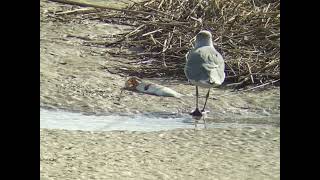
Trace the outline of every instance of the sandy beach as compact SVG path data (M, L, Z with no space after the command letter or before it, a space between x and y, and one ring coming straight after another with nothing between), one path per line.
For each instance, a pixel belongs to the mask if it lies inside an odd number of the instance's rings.
M271 127L221 128L200 129L196 131L192 129L178 129L166 131L141 132L129 131L78 131L50 129L40 129L40 174L41 180L88 179L177 179L222 180L226 179L239 180L269 180L280 179L280 87L274 87L263 91L259 90L240 93L231 93L229 89L214 89L211 93L212 98L217 96L217 100L209 99L207 107L210 112L208 122L212 124L217 123L238 123L265 124ZM92 20L84 20L75 16L68 19L55 13L71 10L79 7L41 0L40 5L40 107L69 110L94 114L105 113L162 113L185 114L194 109L195 88L186 82L163 79L153 79L152 82L166 86L186 95L184 99L154 96L136 92L125 91L120 104L118 98L127 76L121 72L117 71L115 67L126 68L138 64L131 60L112 56L109 51L117 52L120 50L95 46L86 45L95 41L108 40L112 41L113 35L125 32L129 27ZM200 89L200 103L204 103L205 89Z
M212 129L196 131L191 129L187 130L181 129L169 131L150 132L146 133L142 132L131 132L123 131L101 132L69 131L40 129L41 140L40 169L42 179L160 179L256 179L280 179L280 142L279 137L280 132L279 128L263 128L257 129L253 128L233 129L229 129Z

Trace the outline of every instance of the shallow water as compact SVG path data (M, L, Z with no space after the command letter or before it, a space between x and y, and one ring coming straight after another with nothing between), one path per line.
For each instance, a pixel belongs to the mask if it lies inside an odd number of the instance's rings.
M168 130L180 128L194 128L193 119L188 115L160 114L129 114L95 115L88 115L78 112L72 112L61 110L51 110L40 108L40 128L55 129L75 130L92 131L108 131L117 130L140 131L153 131ZM256 124L234 123L212 123L208 124L208 128L226 128L230 127L237 128L252 127L259 128L259 127L263 128L272 127L271 125L265 124ZM198 124L198 128L203 128L203 124Z

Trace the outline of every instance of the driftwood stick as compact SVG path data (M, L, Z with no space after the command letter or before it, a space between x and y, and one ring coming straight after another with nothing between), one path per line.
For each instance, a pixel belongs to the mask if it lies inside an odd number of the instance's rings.
M94 8L90 7L86 8L84 8L72 10L61 12L56 13L56 15L62 15L77 14L81 14L90 13L97 12L98 10Z
M267 85L275 83L281 80L279 79L266 83L256 86L253 87L245 90L241 90L238 92L243 92L255 89L266 86Z
M162 16L164 15L157 13L159 14L155 13L151 13L143 11L139 11L124 9L109 7L105 6L97 5L86 3L80 2L69 0L49 0L49 1L61 3L67 4L80 6L85 7L92 7L96 8L112 10L117 11L127 12L138 13L148 15L157 15Z
M166 23L160 22L148 21L144 21L141 23L156 25L166 25L170 26L183 25L189 25L192 23L188 22L182 22L174 21Z
M160 32L164 29L158 29L144 34L143 33L142 37L145 36L150 35L148 34L152 34L156 32Z

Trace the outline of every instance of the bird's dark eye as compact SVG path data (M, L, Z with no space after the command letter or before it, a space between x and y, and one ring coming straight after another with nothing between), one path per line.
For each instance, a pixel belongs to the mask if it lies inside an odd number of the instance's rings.
M150 88L148 87L152 84L149 84L145 86L144 89L146 91Z

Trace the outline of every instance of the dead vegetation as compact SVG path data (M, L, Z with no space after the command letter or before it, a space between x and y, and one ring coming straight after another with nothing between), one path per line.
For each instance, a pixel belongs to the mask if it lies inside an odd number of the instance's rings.
M119 56L125 56L136 60L139 64L139 68L131 68L121 69L127 74L145 78L148 77L170 77L180 79L185 79L183 68L185 63L185 55L190 48L192 48L194 37L202 28L212 32L216 49L225 57L226 67L227 83L234 83L242 87L251 84L261 84L273 82L280 80L280 0L149 0L142 2L136 3L124 9L120 9L97 7L97 11L93 12L90 8L90 16L80 16L82 17L98 19L104 22L123 24L134 26L134 30L130 32L120 35L117 40L111 43L104 43L105 46L112 47L142 47L142 52L112 54ZM79 13L79 11L71 11L70 14L75 12ZM82 6L90 6L87 3Z

